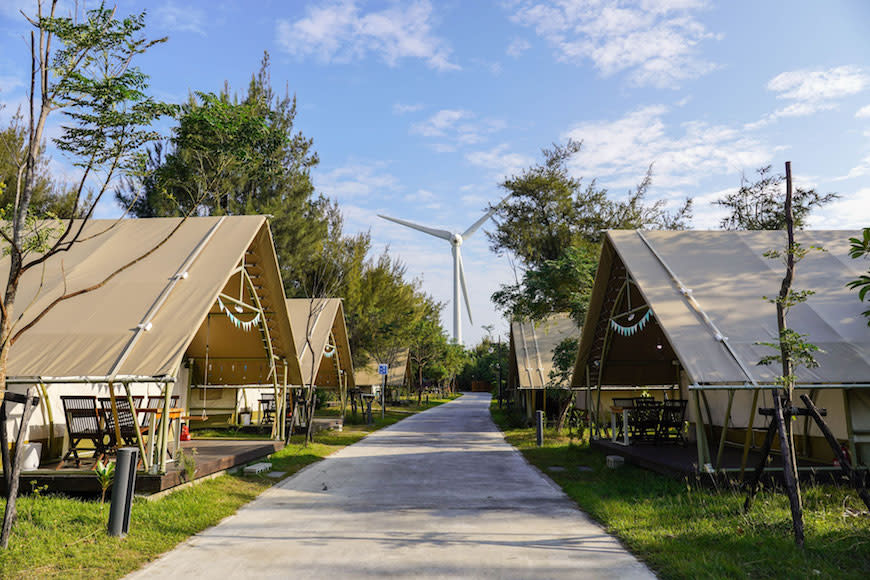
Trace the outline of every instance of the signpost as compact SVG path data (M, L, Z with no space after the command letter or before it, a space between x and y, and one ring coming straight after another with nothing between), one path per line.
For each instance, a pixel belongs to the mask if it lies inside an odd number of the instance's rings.
M386 418L385 417L385 393L387 385L387 377L389 368L387 364L378 364L378 373L383 376L382 390L381 395L382 415L382 419Z

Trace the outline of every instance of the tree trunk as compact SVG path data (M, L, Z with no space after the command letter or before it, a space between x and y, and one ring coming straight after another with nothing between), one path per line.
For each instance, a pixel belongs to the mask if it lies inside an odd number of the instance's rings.
M0 533L0 548L6 549L13 524L17 514L16 507L19 484L24 443L24 439L30 419L35 409L34 400L34 395L29 387L16 442L16 448L12 464L11 476L7 478L10 482L7 492L7 501Z

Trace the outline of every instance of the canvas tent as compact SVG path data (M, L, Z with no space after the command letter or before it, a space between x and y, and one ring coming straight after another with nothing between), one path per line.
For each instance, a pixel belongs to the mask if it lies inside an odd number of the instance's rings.
M339 391L343 400L348 390L354 388L354 379L352 361L342 302L340 298L323 298L307 299L286 299L286 306L293 330L302 378L302 386L314 385L321 388Z
M622 389L667 389L669 396L689 399L688 420L695 425L699 462L718 468L723 445L732 444L748 449L755 441L754 431L764 423L757 413L758 407L770 407L778 367L758 365L759 360L775 351L758 343L774 341L778 335L775 306L763 297L776 296L784 273L783 261L764 257L766 251L785 247L784 231L608 231L604 239L599 266L575 366L573 385L586 391L585 404L602 423L606 420L609 398ZM837 437L851 444L853 456L866 465L870 462L870 370L870 330L861 314L862 305L845 284L859 275L864 264L848 257L850 231L799 231L795 240L804 247L822 247L825 251L812 251L798 264L794 287L816 292L806 303L795 306L788 315L788 325L820 347L818 368L797 370L798 394L806 393L828 411L828 421ZM797 450L804 456L825 462L831 457L812 422L802 422L796 432Z
M389 390L397 390L409 385L411 376L409 353L408 349L401 349L395 353L394 361L389 365L386 384ZM356 371L355 376L356 386L365 393L374 394L379 393L384 381L384 376L378 373L378 361L371 357L365 366Z
M40 385L43 394L42 409L35 414L28 438L32 441L44 440L50 445L64 430L61 394L108 394L111 386L118 396L133 394L177 394L189 412L234 414L239 386L268 383L276 389L285 380L301 381L277 260L266 217L258 216L231 217L171 218L88 221L77 244L24 274L18 291L17 306L29 305L18 324L19 330L34 322L11 346L8 370L10 389L23 392L28 385ZM61 301L36 322L34 317L64 293L92 286L127 264L123 270L92 291ZM7 256L0 264L0 275L7 275L9 264ZM141 259L145 251L157 249Z
M579 338L580 330L567 313L554 313L539 321L513 321L511 325L507 385L509 393L517 393L530 418L535 409L545 409L545 399L544 389L552 384L550 373L553 368L553 360L554 350L564 339Z

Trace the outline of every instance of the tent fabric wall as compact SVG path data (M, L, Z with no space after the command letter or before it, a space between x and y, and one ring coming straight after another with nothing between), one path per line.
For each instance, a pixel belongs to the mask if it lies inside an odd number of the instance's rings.
M400 388L404 386L410 374L409 364L408 349L403 349L397 353L395 363L388 369L387 382L387 387ZM355 373L355 382L358 387L370 387L374 386L379 387L383 384L383 375L378 374L378 362L372 358L367 362L365 366L359 369Z
M553 368L553 351L564 339L580 336L580 330L567 313L554 313L540 321L512 321L511 326L508 378L509 388L528 389L544 389L550 381L550 372Z
M9 376L103 376L109 374L151 306L186 260L217 224L220 217L187 219L174 234L149 256L117 275L103 287L61 302L16 341L10 350ZM226 217L187 270L188 276L177 283L166 301L153 318L151 330L143 333L118 372L127 375L153 376L174 375L193 336L236 266L257 235L269 236L266 218L262 216ZM62 293L91 286L161 242L179 224L181 217L132 220L91 220L85 224L81 241L70 249L46 261L45 268L33 268L22 277L16 305L29 305L18 324L21 329ZM284 352L295 355L288 321L279 345ZM0 276L7 276L10 260L6 256L0 263Z
M785 233L772 231L650 231L642 234L719 329L757 382L772 383L777 373L775 366L759 366L756 362L772 352L758 342L775 340L777 335L775 308L764 296L776 296L785 270L781 260L764 258L765 251L784 247ZM811 251L797 268L795 287L816 291L807 302L794 307L789 314L789 326L808 337L823 350L816 356L820 366L815 369L799 369L799 383L840 384L870 380L870 333L862 316L862 305L846 284L860 275L862 263L848 258L849 238L858 235L853 231L804 231L796 232L796 240L804 247L823 247L825 252ZM750 380L709 326L693 308L660 261L636 231L608 231L605 243L615 250L650 305L683 367L697 384L742 384Z
M354 388L353 367L342 303L340 298L320 298L287 299L285 305L292 325L303 385L315 384L322 387L339 388L338 377L333 369L334 362L323 354L332 334L336 344L339 367L347 373L347 388ZM306 333L311 339L306 341Z

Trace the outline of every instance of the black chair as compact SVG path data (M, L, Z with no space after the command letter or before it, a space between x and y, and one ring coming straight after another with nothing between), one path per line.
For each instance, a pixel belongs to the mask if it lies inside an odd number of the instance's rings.
M102 427L97 406L97 398L93 396L61 396L70 445L69 449L62 459L61 465L69 459L72 454L78 468L82 462L79 456L79 445L84 441L90 441L94 448L94 459L98 461L106 452L105 439L106 433Z
M273 423L276 410L276 401L274 393L264 393L259 400L260 422L261 425L268 425Z
M643 397L634 399L634 406L629 417L629 427L631 431L631 436L634 440L638 441L655 442L659 428L662 407L662 403L651 398Z
M677 400L667 400L662 403L661 418L657 435L657 440L679 443L685 445L686 441L683 435L685 424L685 417L688 400L679 399Z
M125 445L132 446L137 446L136 418L128 400L124 397L117 397L115 400L118 419L118 424L122 441ZM115 417L112 411L111 399L107 397L98 399L102 408L105 424L105 429L110 441L108 447L117 447L120 443L116 440Z

